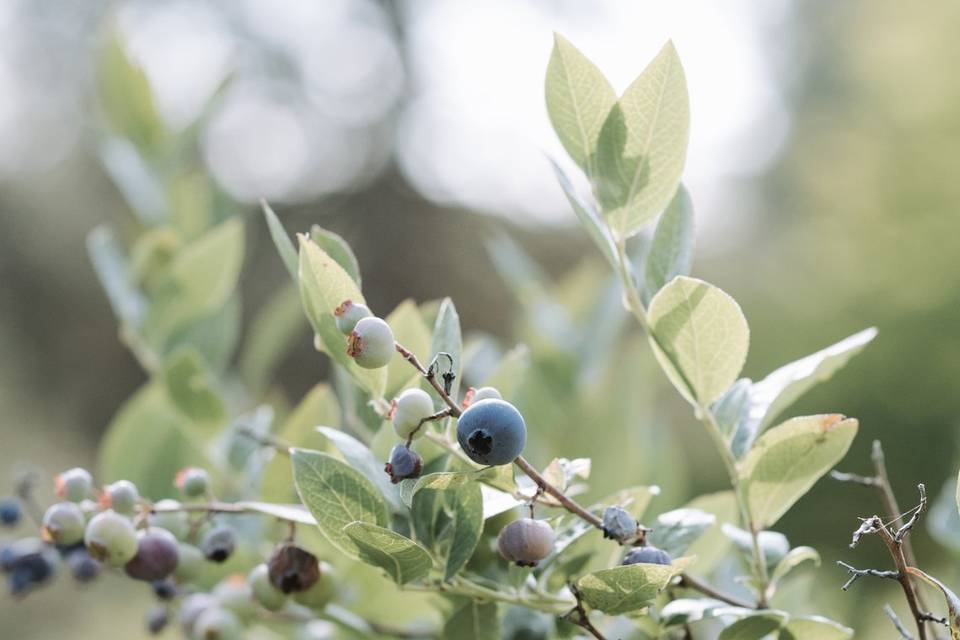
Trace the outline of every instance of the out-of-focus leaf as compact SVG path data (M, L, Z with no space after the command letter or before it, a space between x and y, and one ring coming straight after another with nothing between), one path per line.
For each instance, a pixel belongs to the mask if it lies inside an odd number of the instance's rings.
M170 206L162 185L158 178L134 145L128 139L109 136L102 143L100 149L100 157L104 167L134 213L146 225L152 226L162 224L166 219Z
M686 506L704 511L715 516L717 521L688 549L687 554L697 556L696 568L699 573L708 574L713 568L726 554L730 545L730 541L723 533L721 529L722 524L737 520L738 516L738 507L734 493L730 490L698 496L690 501Z
M282 359L300 336L304 334L307 324L299 300L299 292L295 286L288 283L280 288L255 315L249 328L245 346L240 359L239 367L248 386L255 392L263 390L269 382L269 378Z
M382 569L400 585L427 576L432 566L432 561L428 552L413 541L389 529L372 524L366 521L357 521L346 525L343 531L357 548L359 559Z
M341 236L318 225L312 225L310 233L310 238L346 271L354 281L358 288L362 288L362 282L359 264L350 246Z
M214 387L215 382L212 378L202 358L196 350L191 348L182 348L167 360L163 373L163 379L169 396L174 406L193 422L208 427L217 427L226 417L226 409L218 393Z
M347 272L314 242L306 236L300 236L299 280L302 304L309 320L331 358L350 373L357 383L375 399L382 397L387 381L387 368L362 369L346 352L344 335L336 327L333 312L345 299L366 304L362 293Z
M712 514L695 509L687 508L682 508L661 514L652 526L653 530L648 537L650 544L664 550L672 557L678 557L686 552L691 545L716 522L716 517Z
M855 419L845 419L839 413L795 418L769 430L759 438L744 458L740 468L741 482L756 528L766 528L772 525L828 471L845 455L857 431L858 423Z
M649 322L656 340L651 339L655 354L668 377L680 393L694 405L707 406L720 397L735 380L745 361L749 343L749 328L740 308L734 299L720 289L701 280L678 276L660 290L649 304Z
M444 574L446 580L452 579L467 563L472 555L479 541L483 528L483 498L479 484L474 482L463 485L454 491L448 492L448 504L451 504L452 515L451 528L451 542Z
M741 422L745 418L749 404L749 396L751 381L746 378L740 378L712 405L711 410L717 423L728 442L732 440Z
M686 157L689 128L689 109L686 82L680 61L672 42L668 42L611 109L601 129L597 149L597 170L594 179L599 199L616 235L626 238L637 232L665 208L673 197L679 183Z
M450 358L440 357L437 361L437 379L442 385L444 381L441 374L450 372L454 375L449 394L456 399L459 389L462 364L461 352L462 348L462 340L459 316L451 298L446 298L441 302L433 332L430 347L430 359L435 358L440 352L449 354ZM429 383L425 379L421 383L422 388L428 392L434 400L436 406L440 406L443 402Z
M811 562L816 566L820 566L820 555L815 548L807 546L801 546L792 549L778 562L770 578L771 583L777 583L787 576L791 571L804 562Z
M396 341L420 358L426 357L431 347L431 333L424 323L416 304L411 300L407 299L400 303L385 319L393 331ZM419 375L413 367L404 359L397 357L390 362L387 368L387 374L386 397L390 398L409 383L411 379Z
M469 640L498 640L500 636L500 627L498 619L498 608L495 602L481 602L471 599L463 599L463 603L457 608L444 624L442 638Z
M644 274L643 300L647 303L664 286L676 277L689 275L692 268L695 233L693 206L688 191L680 184L669 205L660 217L646 259Z
M758 532L757 536L760 549L767 567L772 570L789 555L790 547L789 541L785 535L779 532L765 530ZM720 526L723 533L740 551L748 561L753 558L753 539L750 533L729 523L725 523Z
M571 206L580 222L611 266L617 268L618 261L617 252L606 224L591 202L584 201L577 193L575 188L569 178L561 167L551 159L551 163L558 180Z
M386 505L376 488L365 477L348 465L328 454L302 449L293 449L291 453L294 481L301 500L317 521L319 530L330 543L348 556L359 557L363 551L345 530L350 523L359 522L384 527L388 526L389 518Z
M132 330L136 330L140 325L146 311L147 302L142 293L134 287L129 278L127 262L122 249L111 229L104 224L92 230L87 237L88 252L95 271L114 311L120 321Z
M291 238L275 213L264 198L260 202L265 217L272 240L286 268L292 279L296 282L298 277L299 259L296 249Z
M392 483L384 470L384 466L365 445L353 437L337 429L319 425L316 430L333 443L343 456L347 463L367 477L381 492L394 512L405 512L405 506L401 500L398 486Z
M482 382L484 386L493 386L500 392L504 399L512 400L522 383L524 375L528 372L530 365L530 356L529 349L524 345L517 345L505 354L492 374Z
M283 504L249 501L242 501L235 504L239 507L247 509L284 520L296 522L300 524L311 525L317 525L317 521L306 508L299 504Z
M600 132L610 110L616 102L616 95L612 87L599 69L563 36L554 33L554 45L546 72L545 91L548 115L556 134L571 157L588 175L592 175Z
M786 613L774 610L766 610L754 613L735 622L728 626L720 633L718 640L760 640L769 634L780 629L789 618Z
M793 617L779 632L778 640L848 640L854 637L854 630L826 618L818 616Z
M743 616L748 615L754 610L745 608L733 607L721 601L704 598L688 599L683 598L669 601L660 611L661 625L665 628L674 627L698 621L727 615L736 616Z
M225 304L211 314L197 319L172 331L162 346L163 353L170 354L184 347L196 350L211 369L217 372L223 372L229 364L240 336L242 311L238 294L229 298Z
M851 336L829 347L780 368L752 385L749 396L749 408L746 416L740 423L734 439L734 454L743 455L758 435L789 406L815 385L830 378L866 347L877 335L876 328L869 328Z

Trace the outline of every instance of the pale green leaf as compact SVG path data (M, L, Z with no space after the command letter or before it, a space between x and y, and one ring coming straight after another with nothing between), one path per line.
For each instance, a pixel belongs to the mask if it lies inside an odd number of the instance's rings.
M430 349L430 360L442 353L449 354L453 361L442 355L437 361L437 379L443 384L442 374L450 372L454 375L449 394L453 397L457 397L460 381L462 365L462 340L459 316L453 302L450 298L444 298L440 305L433 331ZM423 380L421 384L422 388L427 391L438 405L443 403L427 380Z
M270 299L259 309L251 322L239 366L245 380L253 392L261 391L270 383L273 372L292 347L306 332L307 322L299 302L299 292L294 284L287 283L274 293Z
M732 443L734 452L738 457L744 454L757 436L781 413L815 385L830 378L866 347L877 335L876 328L869 328L815 353L777 369L765 378L753 384L750 389L747 415L740 423Z
M693 205L688 192L681 183L670 203L659 219L645 262L643 297L647 303L658 291L675 277L689 275L692 267L695 233Z
M463 604L459 606L447 620L444 625L441 637L460 640L500 640L500 625L498 619L498 608L495 602L482 602L471 599L464 599Z
M427 550L409 539L389 529L362 521L356 521L346 525L343 530L345 534L357 548L359 559L383 569L400 585L427 576L432 566L432 560Z
M446 580L452 579L467 563L473 554L482 533L484 520L483 515L484 501L479 483L473 482L461 486L448 494L452 498L451 542L444 574Z
M686 506L710 513L716 517L716 523L709 529L688 549L687 554L697 556L696 568L700 573L707 574L725 557L730 545L730 541L723 533L721 529L722 524L737 520L739 514L736 498L733 491L728 490L699 496L690 501Z
M358 288L362 288L361 274L358 261L349 245L341 236L318 225L312 225L310 233L311 239L315 242L329 255L351 276Z
M772 525L828 471L845 455L857 431L858 423L855 419L846 419L838 414L794 418L768 431L760 437L743 459L740 469L741 484L756 528L766 528Z
M220 374L229 366L241 332L242 310L239 296L235 292L221 307L210 314L196 319L172 331L166 338L162 346L162 354L172 354L182 348L195 349L213 373ZM299 313L299 307L294 307Z
M593 203L586 201L579 196L571 181L562 168L555 162L551 160L554 171L567 199L581 223L612 267L617 269L618 261L617 252L612 238L605 222L597 211Z
M431 344L431 333L425 324L415 303L408 299L400 303L385 319L390 326L397 342L419 357L423 357L429 352ZM405 359L397 357L390 362L387 368L387 374L386 397L391 397L397 393L409 383L411 379L419 375L413 367Z
M163 377L167 392L174 406L194 422L209 427L215 427L226 419L226 409L215 387L215 382L202 358L194 348L186 347L179 350L168 359L164 368Z
M682 276L678 276L660 290L651 301L648 316L653 334L651 341L658 360L673 384L692 404L706 406L721 396L736 379L745 361L749 343L749 328L740 308L734 299L720 289L701 280Z
M751 614L752 610L738 607L733 607L721 601L705 598L681 598L670 601L660 609L660 620L663 627L668 628L717 617L730 615L740 617Z
M783 612L772 610L760 611L738 620L725 628L718 636L718 640L760 640L781 628L788 619L788 615Z
M393 484L384 470L384 463L377 459L369 448L355 438L337 429L319 425L316 430L334 444L343 456L347 463L367 477L381 492L388 502L392 510L399 513L405 511L404 505L400 498L398 485Z
M831 620L818 616L793 617L780 631L778 640L848 640L854 637L854 630Z
M118 319L131 330L136 330L140 325L146 312L147 304L146 297L133 285L128 272L128 264L122 248L117 240L113 230L104 224L93 229L87 237L87 249L96 274Z
M665 208L674 196L684 167L689 133L689 108L686 83L680 60L672 43L668 42L635 81L630 85L610 112L600 132L595 183L599 199L616 235L626 238L637 232Z
M948 611L948 621L950 632L950 636L952 640L960 640L960 598L948 587L936 578L915 567L906 567L907 572L939 590L945 599Z
M331 544L349 556L358 557L361 552L352 538L343 529L352 522L361 522L383 527L388 525L389 519L386 505L377 489L360 473L348 465L328 454L302 449L293 449L291 453L294 481L301 500L317 521L319 530Z
M648 535L649 543L665 551L672 557L678 557L686 552L688 548L716 522L716 517L712 514L697 509L681 508L659 515L652 527L653 531Z
M520 388L530 367L530 351L525 345L517 345L505 354L501 359L495 370L483 381L483 386L492 386L500 391L503 397L508 400L513 399Z
M346 271L311 239L300 235L299 275L301 299L305 312L316 334L333 360L347 370L358 384L375 398L382 398L387 380L387 368L367 369L359 367L351 357L347 355L345 337L336 326L333 311L346 300L366 304L361 291Z
M566 39L558 34L554 34L554 46L546 71L545 90L548 115L556 134L573 160L589 175L593 173L598 137L609 112L616 102L616 96L612 87L599 69Z
M624 614L647 606L678 572L677 568L670 565L648 564L635 564L600 570L581 577L576 584L584 602L592 608L610 615Z
M298 275L298 264L299 260L296 249L291 238L275 213L264 198L260 202L265 217L272 240L287 270L291 277L296 282Z
M282 504L252 501L235 502L236 506L280 519L306 525L317 525L317 521L306 508L299 504Z
M789 574L794 569L801 564L805 562L812 562L815 566L819 566L821 561L819 552L812 547L806 546L801 546L792 549L778 562L770 578L771 583L776 584Z

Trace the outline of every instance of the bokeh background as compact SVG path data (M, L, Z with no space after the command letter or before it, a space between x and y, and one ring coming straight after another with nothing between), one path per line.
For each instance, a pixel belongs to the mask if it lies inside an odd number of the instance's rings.
M268 197L290 230L317 223L343 234L359 256L372 308L388 310L407 297L422 301L450 294L466 328L506 348L526 342L538 376L527 388L539 463L554 455L594 457L597 491L612 490L624 478L661 484L660 511L725 485L721 467L688 411L662 381L634 327L613 304L604 319L589 315L607 281L599 256L575 223L545 156L564 157L545 116L543 78L554 30L565 34L623 89L668 38L673 38L685 66L691 98L691 147L685 177L699 216L695 271L740 300L752 328L752 345L744 375L754 378L872 324L881 330L877 341L834 379L794 406L793 414L836 411L861 418L861 432L842 468L868 473L870 440L881 438L902 504L911 505L919 481L936 495L956 472L960 330L960 179L959 5L938 0L917 7L893 1L806 2L757 0L652 2L497 1L376 2L372 0L105 2L2 0L0 15L0 483L27 462L52 473L75 464L94 466L97 440L118 406L145 378L118 338L116 322L87 258L84 236L102 221L122 227L130 218L131 198L160 197L141 184L128 149L109 144L97 98L96 67L106 41L118 33L148 78L163 120L172 131L195 131L194 167L249 221L243 282L244 316L250 318L286 277L257 211L256 199ZM804 606L856 626L863 637L893 637L878 607L887 599L902 609L899 594L885 583L864 581L843 595L837 558L872 567L887 562L878 544L846 550L857 517L880 509L872 492L824 480L781 523L793 543L818 546L824 565L805 579L817 587ZM85 592L65 583L16 605L0 598L2 637L139 637L146 597L109 580ZM914 539L922 565L949 582L960 578L951 550L960 540L942 510ZM277 385L296 399L327 372L303 325L298 347L284 357ZM601 323L620 345L599 364L569 346L575 335L582 348Z

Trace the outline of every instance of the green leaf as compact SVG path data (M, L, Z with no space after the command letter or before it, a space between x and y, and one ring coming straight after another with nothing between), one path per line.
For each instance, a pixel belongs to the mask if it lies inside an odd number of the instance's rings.
M697 557L696 570L706 576L726 555L730 545L729 539L724 534L721 529L722 524L737 520L739 513L736 497L733 491L728 490L721 492L707 494L696 497L687 504L687 508L695 508L713 514L716 518L716 523L709 529L688 549L687 553Z
M424 322L418 308L412 300L408 299L400 303L385 319L393 331L396 341L419 357L426 354L430 348L431 340L431 334ZM411 379L420 376L407 361L399 357L394 359L388 364L387 371L386 397L391 397L409 384Z
M681 508L660 515L653 526L653 530L648 537L649 543L667 552L672 557L678 557L686 552L688 548L716 522L716 517L712 514L697 509Z
M158 292L150 307L147 321L150 334L163 338L186 323L213 313L221 308L233 294L237 284L244 257L244 229L242 219L235 217L220 224L178 251L169 265L158 287Z
M194 349L201 357L211 371L217 374L222 373L230 363L241 332L242 311L239 296L235 293L221 307L210 314L197 319L172 331L166 338L162 346L162 353L167 355L172 354L182 348Z
M252 501L235 502L236 506L277 518L306 525L317 525L317 521L309 512L306 508L299 504L281 504Z
M717 640L760 640L769 634L781 628L788 618L787 614L779 611L770 610L761 611L740 619L723 629Z
M596 189L606 216L618 237L626 238L636 233L666 207L675 194L684 167L689 131L689 109L686 82L680 61L672 42L668 42L636 80L630 85L610 112L602 127L598 141Z
M258 310L249 327L245 346L240 361L239 367L244 379L254 393L261 391L266 388L275 369L300 337L304 335L307 323L299 302L299 292L295 285L286 283Z
M312 225L310 232L311 239L343 268L355 282L358 288L362 288L362 282L359 264L350 246L341 236L318 225Z
M734 299L720 289L701 280L678 275L653 297L649 307L648 320L655 338L650 340L657 358L668 377L680 393L694 405L707 406L719 397L736 379L745 361L749 343L749 328L740 308Z
M376 488L360 473L348 465L325 453L301 449L293 449L291 453L294 481L301 500L317 521L319 530L330 543L348 556L359 557L361 552L354 540L344 530L346 526L354 522L363 522L383 527L388 525L389 520L386 505Z
M92 230L87 237L87 249L95 271L115 314L128 331L136 331L140 326L146 312L147 302L143 294L135 287L130 278L127 259L112 229L104 225L100 225Z
M749 395L749 406L746 417L741 421L733 440L734 453L739 456L743 455L757 436L780 414L816 384L828 380L877 336L876 328L869 328L813 354L777 369L762 380L752 385Z
M132 211L145 226L152 227L164 224L168 218L179 217L178 204L167 194L156 170L150 166L136 145L126 138L108 134L104 136L99 148L99 154L102 165L122 195Z
M317 384L306 394L279 428L275 427L275 433L280 440L294 447L307 448L314 448L322 446L323 442L313 428L318 424L329 424L338 422L340 412L336 397L327 384ZM288 456L276 454L264 467L260 496L263 500L274 502L288 502L296 499L297 495L292 479L292 465Z
M500 640L500 625L498 619L498 608L495 602L481 602L471 599L464 599L464 601L445 622L441 637L460 640Z
M778 583L794 569L801 564L805 562L812 562L815 566L819 566L821 561L819 552L812 547L806 546L801 546L792 549L779 561L771 575L770 581L774 584Z
M558 34L554 34L554 45L546 72L545 91L547 110L552 125L559 139L573 160L589 175L593 174L598 139L604 122L616 101L616 95L612 87L600 70L566 39Z
M175 408L161 383L151 381L141 388L123 404L112 420L101 443L99 455L100 480L106 483L124 479L134 482L143 494L155 499L174 497L177 492L172 480L180 469L190 465L205 466L208 462L199 446L188 433L189 421Z
M912 575L926 582L930 585L940 590L945 599L948 610L948 620L950 631L951 640L960 640L960 598L949 588L939 580L919 569L915 567L906 567L906 571Z
M195 349L188 347L179 350L169 358L163 372L163 378L169 396L176 408L196 423L214 427L226 419L226 409L214 386L214 382L202 358Z
M345 299L366 304L362 293L348 273L313 241L308 237L300 235L299 273L301 300L306 314L326 351L335 362L345 368L363 389L376 399L383 396L387 378L387 368L365 369L360 367L347 355L344 336L336 327L333 312Z
M721 431L728 443L732 442L739 429L740 424L745 418L749 407L751 380L744 378L740 378L712 405L711 410ZM738 444L732 446L743 446Z
M292 279L296 282L298 277L298 266L299 260L296 249L289 235L277 216L264 198L260 202L271 237L278 252L286 268Z
M794 617L780 630L778 640L848 640L854 637L854 630L826 618L818 616Z
M762 530L757 533L757 541L768 569L773 569L790 553L790 543L786 536L779 532L766 530ZM722 523L721 528L722 532L740 551L748 561L752 559L753 549L753 537L749 532L729 523Z
M741 616L750 614L753 610L739 607L733 607L721 601L704 598L689 599L685 598L672 600L660 609L660 616L661 624L664 628L668 628L717 617L729 615Z
M380 491L386 499L393 511L399 513L405 511L405 506L401 500L398 485L393 484L384 470L384 464L376 458L369 448L355 438L337 429L319 425L316 430L333 443L343 456L347 463L367 477Z
M359 558L369 564L382 568L400 585L426 576L432 567L432 560L427 550L409 539L389 529L362 521L347 524L343 530L345 534L356 546Z
M646 256L644 276L643 300L647 303L660 289L677 276L687 276L692 268L695 233L693 205L688 192L681 183L666 210L662 214L655 230L650 248Z
M515 397L524 381L524 377L530 368L530 351L525 345L517 345L505 354L501 359L495 370L483 381L483 386L492 386L500 391L503 397L509 400Z
M462 363L461 359L462 341L459 316L451 298L445 298L441 303L433 331L430 352L431 359L441 352L449 354L453 360L452 368L447 357L442 357L437 360L438 370L438 379L442 385L443 381L439 374L452 372L455 377L450 389L450 395L456 399L460 382ZM421 387L428 392L436 403L443 403L427 380L422 380Z
M596 210L594 204L583 200L577 193L570 179L561 167L551 159L550 161L559 182L570 204L581 223L612 267L616 269L618 265L617 251L606 224Z
M744 458L740 468L741 484L748 503L754 526L759 529L770 527L831 468L845 455L857 431L858 423L855 419L846 419L838 413L794 418L768 431L760 437Z
M465 566L471 557L479 541L483 528L483 500L480 484L473 482L464 485L448 494L452 499L451 544L445 569L445 579L450 580Z
M678 572L676 567L668 565L648 564L634 564L597 571L581 577L576 584L584 602L592 608L610 615L616 615L630 612L647 606Z

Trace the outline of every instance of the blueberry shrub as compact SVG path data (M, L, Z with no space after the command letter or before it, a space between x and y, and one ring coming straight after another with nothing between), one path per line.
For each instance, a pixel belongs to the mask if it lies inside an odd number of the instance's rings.
M552 298L523 252L506 237L492 243L496 265L541 320L531 341L559 335L561 347L532 373L530 352L465 338L452 298L373 310L364 298L360 264L343 238L318 226L291 236L265 201L263 222L243 220L190 159L196 126L174 134L160 122L145 78L116 41L104 52L100 74L105 156L127 158L126 170L106 162L137 219L123 231L103 226L89 234L89 254L119 322L119 335L147 374L147 382L120 407L101 444L99 470L71 469L55 476L56 496L39 496L34 478L23 475L0 505L0 524L8 531L33 532L3 539L0 557L11 595L21 598L58 578L89 584L108 571L152 591L157 604L144 613L144 632L207 640L261 637L326 638L691 638L813 640L852 638L857 620L836 621L793 607L780 588L821 560L815 548L792 545L775 527L796 502L844 457L858 431L858 420L834 413L794 417L783 415L801 395L839 370L876 336L865 330L754 381L740 377L750 339L748 321L730 294L691 275L695 216L690 195L681 183L690 128L687 91L681 60L669 42L621 95L574 45L557 35L546 73L546 112L570 160L553 166L573 211L609 268L610 283L577 312ZM652 434L637 457L650 474L650 485L626 486L601 500L582 501L594 465L574 449L589 433L558 434L551 446L564 454L545 464L526 450L539 436L537 421L608 421L624 430L638 428L604 412L612 396L633 397L642 384L636 369L611 370L607 357L621 334L615 311L624 307L639 326L661 372L687 404L703 438L724 466L726 481L711 493L653 514L648 508L654 495L675 496L683 461ZM878 443L873 476L833 472L836 479L879 489L885 513L862 520L853 537L879 536L891 552L892 569L859 569L844 562L850 580L871 576L899 581L916 622L916 632L889 612L904 637L958 636L959 599L941 582L917 568L907 536L927 508L922 484L919 505L903 514L891 492ZM241 333L238 283L249 233L269 234L290 277ZM291 406L268 382L302 317L313 329L312 349L329 362L331 375ZM526 412L517 400L521 387L549 398L553 416ZM926 603L919 589L927 582L946 597L946 606ZM617 478L621 459L593 461L605 478ZM377 609L404 610L390 621L372 613ZM599 394L587 383L605 379ZM233 358L242 333L246 348Z

